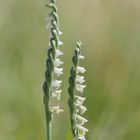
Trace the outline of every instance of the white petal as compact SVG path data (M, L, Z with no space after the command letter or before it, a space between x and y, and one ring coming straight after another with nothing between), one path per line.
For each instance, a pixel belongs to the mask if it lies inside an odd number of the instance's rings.
M58 115L59 113L65 111L63 109L58 109L56 112Z
M56 68L57 67L63 64L63 60L62 62L59 58L56 58L55 63Z
M54 73L58 76L61 76L59 75L63 74L63 68L59 68L55 67L54 69Z
M58 43L59 46L63 45L63 42L59 40Z
M80 106L77 104L76 103L77 109L77 113L83 114L84 113L88 110L87 109L85 106L80 105Z
M64 111L62 109L61 110L59 106L54 106L50 108L51 112L53 113L57 113L57 114Z
M59 101L61 94L62 90L55 90L51 91L51 93L52 97L56 97Z
M84 89L86 86L85 85L77 84L76 85L76 90L82 93Z
M84 59L85 57L81 55L79 55L79 59Z
M63 31L62 33L59 29L59 35L62 35L63 33Z
M56 49L56 57L63 55L65 53L62 52L58 49Z
M78 72L84 73L86 71L84 67L82 67L78 66L77 69Z
M85 76L81 76L77 75L76 79L76 83L77 82L81 84L84 82L85 82L84 77Z
M57 97L57 93L56 95L53 91L51 94L52 97Z
M61 85L62 81L60 80L53 80L51 84L52 88L54 88L58 89Z
M78 96L73 97L75 98L75 102L80 105L82 105L86 98Z
M85 135L86 132L88 132L88 129L80 125L76 125L76 126L82 134L83 135Z
M75 115L77 123L77 124L82 125L86 123L87 121L88 123L88 120L84 118L79 115Z

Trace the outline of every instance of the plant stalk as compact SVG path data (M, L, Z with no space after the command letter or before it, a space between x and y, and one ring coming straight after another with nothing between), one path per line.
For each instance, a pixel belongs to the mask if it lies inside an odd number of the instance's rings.
M46 95L44 98L45 109L45 113L47 114L45 114L46 118L46 130L47 140L52 140L52 129L51 131L52 126L51 113L49 110L49 99L47 99Z

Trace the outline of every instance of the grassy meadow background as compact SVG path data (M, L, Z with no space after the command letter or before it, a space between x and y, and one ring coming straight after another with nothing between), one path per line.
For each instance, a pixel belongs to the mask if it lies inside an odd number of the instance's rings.
M71 66L71 58L76 40L82 40L83 44L83 48L82 51L86 59L81 64L86 67L87 71L85 75L87 87L84 94L87 98L85 105L89 108L85 116L90 122L85 126L89 128L89 132L87 135L87 140L140 140L140 0L57 0L57 4L59 9L59 13L61 29L63 32L62 40L64 41L64 45L61 50L63 50L65 54L62 58L64 62L63 88L62 99L60 103L66 111L55 117L53 124L53 140L72 140L69 121L69 109L67 103L68 95L67 90L68 84L69 69ZM45 6L48 0L0 0L0 140L45 140L45 117L43 100L42 84L44 80L45 62L47 52L49 32L44 29L46 25L44 19L49 11Z

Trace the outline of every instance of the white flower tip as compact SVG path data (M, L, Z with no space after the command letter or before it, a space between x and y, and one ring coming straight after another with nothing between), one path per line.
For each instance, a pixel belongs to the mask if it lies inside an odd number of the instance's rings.
M55 63L55 64L57 67L63 64L63 60L62 62L59 58L56 58Z
M58 109L56 112L58 115L59 113L65 111L63 109Z
M83 134L84 136L85 134L85 133L89 131L88 129L80 125L76 125L76 126Z
M60 114L58 113L65 111L61 109L60 110L60 106L54 106L50 108L50 109L52 113L55 113Z
M78 66L77 69L78 73L79 72L83 73L87 70L83 67Z
M57 98L57 100L59 100L61 95L62 90L55 90L51 91L51 96Z
M62 52L58 49L56 49L56 57L63 55L65 53Z
M60 31L59 30L59 35L62 35L64 33Z
M58 89L61 85L62 81L60 80L53 80L51 84L52 88L54 88Z
M82 93L83 91L86 86L87 85L76 84L76 90Z
M78 124L81 125L82 125L88 122L88 120L79 115L76 114L75 116Z
M76 103L82 105L85 100L86 100L86 98L79 96L75 96L75 99Z
M85 57L81 55L79 55L79 59L84 59Z
M87 108L86 107L81 105L79 107L77 104L77 112L81 113L79 114L84 114L87 110Z
M63 42L59 40L58 43L59 46L63 45Z
M81 76L77 75L76 79L76 83L77 82L81 84L85 82L84 77L85 76Z
M63 68L59 68L55 67L54 69L54 73L58 76L61 76L59 75L63 74Z

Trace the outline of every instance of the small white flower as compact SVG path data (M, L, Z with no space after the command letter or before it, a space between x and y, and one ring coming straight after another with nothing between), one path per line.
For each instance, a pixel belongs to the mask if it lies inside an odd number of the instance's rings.
M78 72L83 73L86 71L84 67L82 67L78 66L77 69Z
M62 33L59 29L59 35L62 35L63 33L63 31Z
M77 108L77 112L79 112L81 114L85 113L87 110L88 109L84 106L76 104Z
M58 43L59 46L63 45L63 42L59 40Z
M84 59L85 57L81 55L79 55L79 59Z
M56 58L55 61L55 66L57 67L63 64L63 60L62 62L59 58Z
M59 75L63 74L63 68L59 68L55 67L54 69L54 73L58 76L61 76Z
M85 98L80 96L76 96L74 97L75 99L75 103L80 105L84 104L82 103L87 99Z
M79 115L76 114L75 117L77 121L78 126L79 125L84 125L87 121L88 123L88 120L84 118Z
M52 88L54 88L58 89L61 85L62 81L60 80L53 80L51 84Z
M63 55L65 53L62 52L58 49L56 49L56 57Z
M51 91L51 93L52 97L56 97L59 101L61 94L62 90L55 90Z
M57 97L57 93L56 95L53 91L51 94L52 97Z
M81 76L77 75L76 78L76 82L80 83L81 85L84 81L85 83L84 76Z
M64 112L62 111L64 110L60 109L60 106L52 106L54 107L50 107L50 109L52 113L56 113L59 114L60 112Z
M87 85L76 84L76 90L82 93L83 91L86 86Z
M83 135L87 134L85 133L88 132L88 129L80 125L76 125L76 126L79 130L82 135Z

